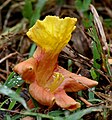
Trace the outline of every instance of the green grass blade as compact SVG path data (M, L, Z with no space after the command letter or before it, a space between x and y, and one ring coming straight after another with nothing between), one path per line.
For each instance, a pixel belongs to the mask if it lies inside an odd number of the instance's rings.
M91 92L95 90L94 86L93 88L89 88L89 94L88 92L89 99L95 99L94 94L95 93Z
M6 114L4 120L12 120L9 114Z
M3 84L6 85L10 80L11 79L12 79L15 73L13 71L8 77L5 83Z
M16 103L16 100L12 100L8 108L8 110L12 110Z
M97 110L97 112L103 110L99 107L93 107L85 109L84 109L77 112L75 112L64 120L81 120L81 119L83 116L92 112L96 112Z
M12 72L9 76L5 83L3 84L9 88L12 88L13 87L22 85L24 81L22 79L20 76L16 76L14 72Z
M68 69L71 73L72 71L72 60L68 59Z
M28 108L26 103L25 100L21 97L15 92L10 89L6 86L2 85L0 85L0 93L8 96L22 104L28 111Z
M30 26L34 25L34 24L37 20L38 18L39 20L41 12L43 8L43 7L45 4L47 0L38 0L37 5L36 3L36 7L33 14L30 22Z
M20 118L23 116L20 114L16 114L17 115L13 115L11 118L11 120L22 120Z
M25 0L25 4L22 12L23 13L23 17L24 17L30 20L32 16L32 12L33 13L31 0Z
M92 43L92 47L93 59L93 66L94 68L99 69L101 68L101 63L100 62L102 59L102 55L103 55L102 51L102 47L99 39L97 35L97 33L95 28L92 24L92 28L88 30L88 33L91 37L93 41ZM91 71L90 71L93 78L94 79L98 81L100 76L100 74L98 72L91 68Z
M37 44L33 43L30 50L29 54L29 58L32 57L34 52L36 48L36 45Z
M10 99L8 99L4 100L0 105L0 108L2 108L2 106L6 103L8 103L6 102Z
M48 113L50 116L58 117L65 114L64 113L64 112L60 110L54 110L56 111L52 111Z
M102 100L98 99L89 99L88 101L93 103L94 102L102 102Z
M24 111L22 114L30 116L38 116L43 118L47 118L51 120L56 120L53 118L56 118L47 114L42 114L29 111Z
M16 100L13 100L13 98L8 108L8 110L12 110L16 103ZM18 87L16 91L17 94L19 94L21 90L21 87Z
M91 0L82 0L84 1L80 0L76 0L75 2L75 6L77 9L78 10L82 12L84 12L88 10L89 8L89 6L91 2Z
M59 5L60 6L65 4L65 0L56 0L57 5Z

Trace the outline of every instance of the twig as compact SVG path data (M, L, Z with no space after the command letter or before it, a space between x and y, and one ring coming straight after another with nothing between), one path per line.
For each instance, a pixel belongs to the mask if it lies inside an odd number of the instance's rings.
M112 100L111 96L110 96L107 94L102 93L100 92L96 92L96 94L100 96L110 102L112 102Z
M78 80L77 81L78 83L85 87L90 91L94 93L95 95L101 99L102 99L100 95L98 94L96 94L98 93L91 89L90 88L88 85L84 84ZM73 79L75 78L71 77L69 77Z
M49 119L54 120L55 117L47 115L47 114L38 113L34 112L27 111L17 112L19 111L10 110L2 108L0 108L1 111L12 112L10 113L15 113L23 115L29 115L36 116L40 116L40 117Z
M81 69L82 68L78 68L77 72L75 73L78 74L79 74L79 73Z
M7 15L6 13L6 18L4 22L3 29L4 30L5 30L8 22L9 17L10 18L12 10L10 9L9 8Z
M0 7L0 11L1 10L10 2L12 1L10 0L5 1Z
M6 64L7 76L8 78L9 70L9 63L7 58L6 63Z
M108 82L111 83L108 77L106 77L108 76L104 74L103 71L102 72L99 68L98 70L94 68L97 72L98 72L104 77L105 77Z
M0 73L0 78L4 79L5 80L7 79L1 74Z
M3 29L5 29L7 25L9 19L12 11L16 8L18 8L20 6L24 5L24 2L22 2L15 4L11 5L11 6L8 12L7 13L6 18L4 22Z
M112 18L112 10L106 7L105 8L105 9L109 16Z
M0 30L2 30L2 20L1 9L0 12Z
M0 72L7 74L7 71L5 70L0 69Z
M77 67L81 68L79 69L83 68L81 64L85 64L86 65L90 68L93 66L93 62L91 61L90 63L89 60L90 62L89 58L86 57L78 53L77 54L79 57L83 59L83 61L75 59L74 57L76 56L71 52L71 55L69 52L69 54L65 51L63 49L63 51L66 55L67 56L63 55L60 55L63 57L69 59L71 59ZM104 78L105 76L105 78L110 84L110 81L107 75L104 74L103 71L102 71L99 69L97 69L93 67L94 69L95 70L100 73ZM68 47L68 46L67 45L67 47ZM71 49L71 48L70 47L70 49Z
M7 59L17 54L17 52L13 52L15 53L12 53L1 59L0 62L1 63Z
M94 21L98 28L99 32L101 36L101 39L107 51L109 50L108 47L108 45L106 41L106 38L103 27L98 14L94 6L93 6L91 3L90 8L92 12L94 17Z
M78 97L81 101L85 103L87 107L91 107L92 105L92 104L82 97Z

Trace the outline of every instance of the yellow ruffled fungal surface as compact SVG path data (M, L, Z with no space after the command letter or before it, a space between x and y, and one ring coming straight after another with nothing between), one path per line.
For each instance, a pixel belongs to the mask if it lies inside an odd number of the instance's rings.
M31 28L30 29L27 33L28 37L32 40L39 46L46 51L51 51L55 54L56 53L60 53L63 48L70 40L72 31L77 27L75 26L77 19L75 18L66 17L63 19L64 18L59 19L61 18L54 16L47 16L43 21L37 20L37 21L33 27Z
M21 77L25 80L26 83L30 84L29 87L29 91L33 98L39 102L40 104L45 105L51 107L56 103L59 106L63 108L71 111L75 110L80 107L80 103L75 101L75 100L66 94L66 92L76 92L82 90L87 89L94 86L98 84L97 82L89 79L85 77L79 76L73 73L72 73L65 69L59 66L57 61L58 57L58 56L61 51L71 39L71 35L76 26L75 26L77 19L75 18L66 17L63 19L56 16L46 16L46 17L43 21L39 20L37 20L37 21L33 27L29 29L27 33L28 37L37 44L37 48L32 57L25 61L16 65L13 70L22 76Z

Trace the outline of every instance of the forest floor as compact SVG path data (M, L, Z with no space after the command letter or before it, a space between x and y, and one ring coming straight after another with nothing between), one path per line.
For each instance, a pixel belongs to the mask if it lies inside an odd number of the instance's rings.
M0 120L20 120L18 119L27 120L42 120L46 119L57 120L61 120L65 119L70 120L112 120L112 0L98 0L100 1L92 0L48 0L38 0L38 2L35 0L0 0L0 84ZM72 34L71 40L67 46L62 51L59 56L58 61L59 65L72 72L85 77L96 80L99 84L93 88L75 93L74 97L81 103L81 108L75 111L71 112L64 110L59 107L54 108L49 110L43 106L39 106L34 108L29 111L24 108L27 104L20 98L24 98L27 102L30 98L28 90L28 86L23 80L19 80L20 76L19 76L13 72L13 69L16 64L21 62L31 57L36 47L34 43L26 36L26 33L29 29L35 22L38 19L42 20L48 15L55 15L61 18L68 17L72 17L77 18L77 22L76 29ZM18 94L22 97L19 98L15 99L15 94ZM8 89L4 89L4 85L8 87ZM8 94L8 90L13 94ZM15 91L14 93L11 91Z

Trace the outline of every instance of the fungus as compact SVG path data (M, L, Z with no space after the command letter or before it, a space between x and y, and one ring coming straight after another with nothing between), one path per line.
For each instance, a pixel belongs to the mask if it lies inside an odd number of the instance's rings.
M62 108L72 111L75 110L80 107L80 103L75 101L75 100L66 94L66 92L76 92L78 91L87 89L92 87L98 84L96 81L88 79L88 78L81 76L77 75L74 73L72 73L58 65L57 59L58 59L59 54L61 51L67 44L70 40L72 31L77 27L75 25L77 20L78 19L74 18L66 17L63 19L56 16L47 16L43 21L39 20L37 20L37 21L33 27L28 30L27 35L30 39L36 43L38 47L37 48L32 57L18 64L14 67L14 71L21 75L25 82L29 84L29 91L33 98L39 102L41 104L47 106L52 107L55 103Z

